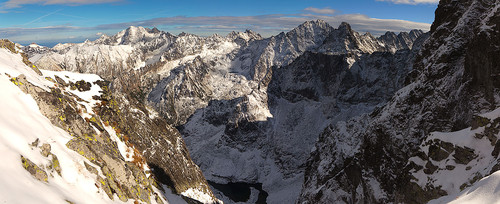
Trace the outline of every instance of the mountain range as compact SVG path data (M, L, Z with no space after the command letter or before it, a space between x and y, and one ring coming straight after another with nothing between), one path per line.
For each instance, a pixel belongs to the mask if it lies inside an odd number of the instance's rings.
M291 31L267 38L248 30L240 33L233 32L224 37L217 35L203 37L182 33L177 36L154 29L131 27L113 36L104 36L93 42L88 41L80 44L61 44L42 52L26 47L25 52L40 69L63 70L96 74L112 82L113 90L135 96L137 100L153 107L171 124L178 127L187 144L193 159L200 167L209 181L219 184L236 183L261 184L269 202L293 202L300 193L305 163L309 153L320 133L330 124L369 112L377 105L387 101L394 92L402 87L406 75L411 69L413 60L421 44L428 35L418 30L396 34L389 32L377 38L368 33L362 35L352 30L349 24L343 23L337 28L332 27L322 20L305 22Z
M183 33L175 35L154 28L130 27L112 36L103 35L97 40L74 44L59 44L51 48L34 45L22 46L6 42L2 45L10 50L5 56L19 55L17 60L27 69L21 72L6 68L10 81L34 98L42 113L55 126L75 137L63 144L87 159L85 164L96 169L96 181L104 181L99 187L113 200L115 193L120 200L134 199L149 203L154 194L160 199L163 186L173 194L162 201L174 203L179 193L178 202L231 203L374 203L400 202L408 203L443 202L449 202L469 189L484 189L474 184L496 182L494 178L478 181L500 169L497 160L499 149L499 68L496 58L498 54L498 3L491 1L446 1L440 2L431 31L427 33L417 30L398 33L388 32L378 37L353 31L348 23L342 23L336 28L321 20L306 22L288 32L265 38L250 30L206 37ZM121 173L129 171L138 179L143 171L153 179L139 188L152 189L143 194L129 177L120 177ZM35 156L24 156L39 168L42 161Z

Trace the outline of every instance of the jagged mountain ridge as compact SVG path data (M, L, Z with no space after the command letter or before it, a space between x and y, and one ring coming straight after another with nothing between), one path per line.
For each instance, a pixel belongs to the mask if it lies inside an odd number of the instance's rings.
M263 38L251 31L232 33L225 37L215 35L205 38L183 33L177 36L157 30L137 27L131 27L113 36L104 36L93 42L71 45L58 45L49 53L30 55L38 67L49 69L63 69L81 72L95 73L112 82L112 91L129 96L153 106L173 125L182 125L181 130L192 155L210 180L221 183L234 182L263 183L263 188L270 193L268 201L272 203L285 201L294 202L300 191L305 160L320 131L328 124L370 111L378 104L385 102L390 95L401 86L418 49L406 50L427 37L420 31L412 31L411 35L403 32L396 38L382 37L376 38L368 34L361 35L351 29L347 23L341 24L338 29L333 28L322 20L306 22L289 32L268 38ZM293 85L301 74L302 65L313 71L319 66L321 71L314 71L302 79L310 82L306 85L316 93L310 96L303 87ZM327 76L338 78L337 85L329 84L329 80L320 81ZM307 119L307 123L285 130L303 119ZM228 150L234 153L229 160L225 160L228 154L222 154ZM404 37L417 35L422 37L417 39ZM220 155L220 162L216 165L216 155ZM253 161L245 163L249 158L244 155L252 157ZM308 63L317 59L319 63ZM295 116L287 115L290 110ZM233 164L224 166L224 162ZM309 111L313 113L300 115Z
M147 76L132 81L139 81L139 86L149 89L161 80L167 78L172 70L178 67L182 73L182 67L195 62L196 56L200 56L205 61L211 63L220 62L210 66L218 72L225 71L238 73L250 80L266 86L270 77L268 71L271 66L277 66L286 65L306 50L324 52L330 51L319 48L322 44L329 47L340 47L336 53L357 52L362 53L378 51L393 51L412 47L406 42L402 42L403 37L399 37L395 40L385 42L383 36L376 39L369 34L361 35L351 30L349 25L344 23L336 30L323 21L319 20L304 23L290 32L264 39L252 31L247 31L243 33L232 33L225 37L214 35L206 38L184 33L177 36L161 31L139 27L131 27L111 37L105 35L93 42L87 42L80 44L58 45L53 48L51 53L41 55L33 54L29 58L42 68L49 69L59 69L98 74L108 80L119 81L123 78L135 78L129 76L133 70L140 70L140 75ZM183 124L185 120L195 109L191 110L184 114L178 114L174 110L158 107L164 115L176 124ZM163 99L157 95L179 94L166 92L150 95L149 100L155 104L180 109L176 103ZM228 92L221 87L211 87L205 84L196 84L197 88L208 86L212 89ZM199 103L206 105L207 100L202 97L194 97ZM209 99L225 99L216 95L227 95L228 93L215 94ZM325 40L330 33L329 39L347 39L332 42ZM412 31L411 34L421 34L421 31ZM124 83L115 83L115 86L125 86ZM397 36L406 36L408 33L402 32ZM127 89L127 87L114 87L118 89ZM250 85L253 89L259 85ZM351 36L355 36L353 43ZM200 93L201 96L208 93ZM235 83L225 82L233 85Z
M448 0L441 1L436 12L436 19L431 28L431 36L424 44L422 50L415 60L414 69L409 76L408 85L397 92L391 100L384 106L375 110L370 114L344 123L333 124L323 132L308 162L304 186L298 203L320 203L337 202L356 203L360 202L377 203L397 202L412 203L423 203L438 197L455 193L474 183L480 178L498 170L497 147L496 143L498 136L497 126L498 114L493 114L488 118L473 116L494 111L500 105L498 74L500 69L493 55L498 55L499 29L498 1L463 1ZM454 178L442 175L454 174ZM456 198L451 195L448 200Z

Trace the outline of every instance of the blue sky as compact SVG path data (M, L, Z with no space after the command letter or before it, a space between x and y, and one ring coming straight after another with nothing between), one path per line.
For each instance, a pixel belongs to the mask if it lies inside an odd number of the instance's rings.
M206 36L215 33L225 35L231 31L242 31L250 29L260 33L264 36L276 35L280 32L289 30L307 20L322 19L328 22L335 27L344 21L350 23L353 28L359 32L369 32L377 36L387 31L407 31L413 28L428 30L434 18L434 11L437 6L438 0L289 0L285 1L267 0L239 1L231 0L185 0L181 1L161 0L0 0L0 38L5 38L24 44L35 42L39 44L51 46L58 42L79 42L89 39L93 40L102 34L112 35L119 31L131 26L157 27L162 30L176 34L186 32Z

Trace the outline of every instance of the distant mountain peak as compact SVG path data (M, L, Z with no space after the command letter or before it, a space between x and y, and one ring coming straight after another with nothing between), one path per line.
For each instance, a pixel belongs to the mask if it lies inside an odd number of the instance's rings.
M241 43L250 41L255 40L259 40L263 39L261 35L251 30L248 29L243 32L239 32L233 31L226 36L228 38L234 40L239 44Z
M247 35L258 36L262 36L258 33L257 33L252 30L248 29L246 29L244 33L249 34Z
M151 32L156 33L161 33L161 31L155 27L151 29Z
M294 38L312 37L313 36L324 35L325 37L334 29L328 23L323 20L317 19L319 20L307 21L305 22L293 29L287 33L285 34L289 37Z
M350 24L346 22L342 22L339 26L338 29L346 29L351 30L351 25Z
M294 30L308 28L320 28L327 29L332 27L325 21L320 19L315 20L307 21L301 24L291 31L293 31Z

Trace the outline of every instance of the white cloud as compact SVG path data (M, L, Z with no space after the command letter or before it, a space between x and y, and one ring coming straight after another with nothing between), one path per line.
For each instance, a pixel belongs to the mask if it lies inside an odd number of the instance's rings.
M22 7L22 5L34 4L49 5L61 4L64 5L80 5L95 4L110 3L122 1L123 0L9 0L5 2L0 4L0 10L5 10Z
M336 13L336 10L329 8L325 8L319 9L321 8L307 7L309 8L305 8L304 11L306 11L318 14L328 14L332 15L332 14Z
M180 16L172 17L157 18L135 22L101 25L95 29L123 29L133 25L135 26L167 28L166 31L173 32L187 32L204 35L209 35L217 32L220 34L228 33L232 31L243 31L246 29L250 29L260 33L264 36L276 35L280 32L285 32L290 30L306 21L320 19L324 20L334 27L339 25L342 22L348 22L357 32L369 32L375 35L381 35L388 31L400 32L401 31L408 31L412 29L420 29L424 31L428 31L431 25L427 23L414 22L410 21L393 19L379 19L359 14L330 15L314 14L303 14L289 15L281 14L250 16L213 16L209 17L205 16L193 17Z
M439 2L439 0L375 0L378 1L382 1L391 2L397 4L410 4L414 5L419 4L438 4Z
M353 29L359 32L369 32L375 35L381 35L388 31L397 32L405 31L409 31L413 29L419 29L425 32L429 31L431 24L395 19L384 19L372 18L365 15L357 14L348 14L344 15L336 16L326 19L327 22L331 23L348 22Z

